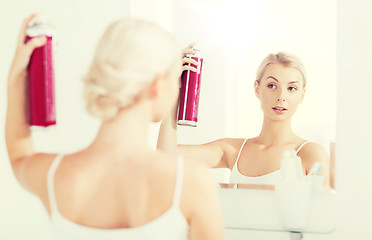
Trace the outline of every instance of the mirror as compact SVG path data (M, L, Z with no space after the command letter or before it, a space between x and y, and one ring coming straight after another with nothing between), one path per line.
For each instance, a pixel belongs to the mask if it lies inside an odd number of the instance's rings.
M307 86L304 100L293 117L292 126L295 133L303 138L319 143L326 149L329 155L333 156L331 149L335 141L336 121L337 39L337 6L336 1L316 1L299 3L287 0L278 2L274 0L254 1L237 0L233 1L221 0L206 0L202 1L178 1L174 2L173 25L174 33L182 46L186 46L191 42L196 42L204 58L204 62L199 107L199 120L197 128L179 127L178 144L201 144L225 137L238 138L247 138L256 137L261 131L263 116L259 101L254 93L254 83L257 69L262 60L270 53L276 53L282 51L294 54L304 63L307 79Z
M262 1L226 0L183 1L179 0L174 2L173 23L173 31L183 47L195 41L204 58L204 62L199 105L199 120L197 128L178 127L178 144L201 144L222 138L252 138L258 136L262 128L263 114L259 101L254 92L254 82L256 78L256 72L261 62L268 54L282 51L294 54L304 63L307 79L307 85L304 101L299 106L292 120L292 126L295 133L303 138L321 144L327 151L331 159L330 174L330 185L334 189L334 156L333 151L335 139L336 123L337 39L337 1L319 1L303 2L266 0ZM231 227L259 229L263 226L272 226L267 229L280 229L280 224L267 221L278 217L273 215L276 210L273 203L275 186L271 185L250 185L238 184L237 188L232 184L222 184L220 189L225 220L228 228ZM310 226L307 230L311 232L328 232L334 230L332 208L324 209L324 206L330 206L332 201L330 194L317 198L312 196L310 206L312 213L323 208L324 217L322 221L315 215L309 215ZM217 181L228 183L230 169L212 169ZM265 213L246 206L251 204L257 208L262 208L263 203L271 209ZM248 214L255 220L249 223L245 219ZM247 199L239 204L237 198ZM319 221L323 224L324 228L318 225ZM241 210L246 207L251 210ZM261 216L267 216L264 220ZM240 222L233 220L238 218Z

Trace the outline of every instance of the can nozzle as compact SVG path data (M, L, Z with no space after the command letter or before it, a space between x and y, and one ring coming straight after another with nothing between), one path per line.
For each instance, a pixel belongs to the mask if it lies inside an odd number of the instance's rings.
M43 15L38 15L34 17L33 17L28 24L28 27L32 27L38 25L44 24L46 23L45 19Z
M27 27L26 34L31 37L45 35L51 36L56 34L55 33L54 29L51 24L48 23L45 19L43 15L38 15L33 18L32 18L28 24L28 29Z

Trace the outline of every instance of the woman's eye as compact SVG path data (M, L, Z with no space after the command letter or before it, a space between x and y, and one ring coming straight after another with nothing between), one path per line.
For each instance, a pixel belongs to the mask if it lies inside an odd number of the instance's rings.
M274 84L270 84L269 83L268 88L272 89L276 89L276 85Z
M297 89L298 88L292 86L287 89L290 91L296 91Z

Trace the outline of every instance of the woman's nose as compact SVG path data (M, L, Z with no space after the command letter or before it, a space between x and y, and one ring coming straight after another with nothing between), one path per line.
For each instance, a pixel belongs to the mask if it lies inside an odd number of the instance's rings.
M285 92L281 91L280 92L278 96L278 102L282 101L285 102L286 100Z

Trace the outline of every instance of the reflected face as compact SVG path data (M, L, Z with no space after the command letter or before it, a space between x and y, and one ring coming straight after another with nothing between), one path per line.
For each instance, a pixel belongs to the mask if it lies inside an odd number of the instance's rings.
M256 81L255 84L255 90L256 96L261 100L261 107L265 116L274 121L281 121L290 119L296 111L298 106L303 100L305 91L303 78L301 72L292 67L286 67L280 64L274 64L267 67L260 82Z

